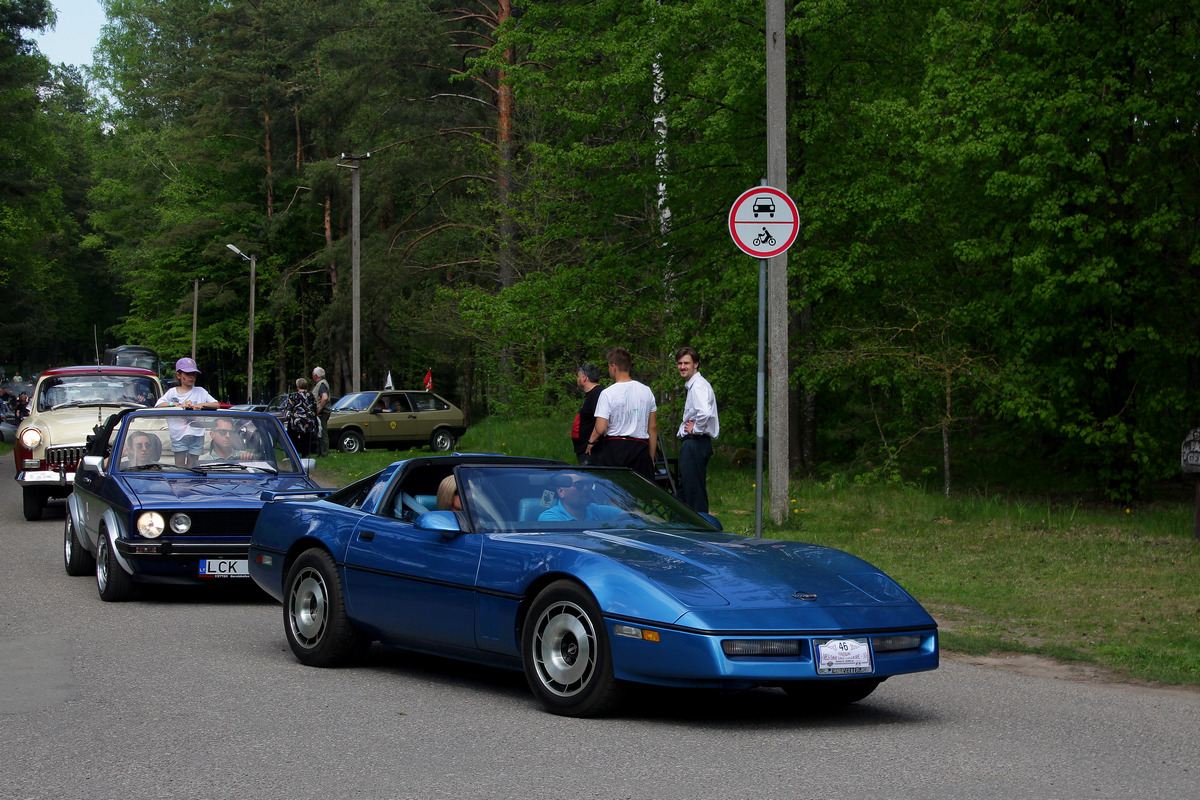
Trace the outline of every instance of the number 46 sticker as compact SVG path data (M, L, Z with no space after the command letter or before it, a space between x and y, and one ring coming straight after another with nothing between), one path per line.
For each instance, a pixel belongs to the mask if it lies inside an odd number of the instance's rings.
M866 639L829 639L827 640L814 640L817 650L817 673L823 675L846 674L867 674L873 672L873 664L870 646Z

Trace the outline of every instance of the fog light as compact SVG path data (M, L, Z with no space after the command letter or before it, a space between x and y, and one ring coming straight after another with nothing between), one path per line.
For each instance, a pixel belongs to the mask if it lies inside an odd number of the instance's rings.
M766 657L795 656L800 655L800 640L724 640L721 645L725 655L732 657L745 657L762 656Z
M190 530L192 522L189 516L184 513L177 513L171 516L170 526L173 533L178 534L183 534Z
M875 652L885 652L915 649L921 646L921 635L899 635L893 636L874 637L872 641Z
M146 538L157 538L164 532L164 521L162 515L156 512L144 512L137 518L137 532L142 536Z

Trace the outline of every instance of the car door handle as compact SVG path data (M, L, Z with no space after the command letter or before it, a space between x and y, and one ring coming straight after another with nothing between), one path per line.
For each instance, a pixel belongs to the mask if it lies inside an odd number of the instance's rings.
M375 533L371 531L359 531L359 537L360 541L368 542L373 540L375 536Z

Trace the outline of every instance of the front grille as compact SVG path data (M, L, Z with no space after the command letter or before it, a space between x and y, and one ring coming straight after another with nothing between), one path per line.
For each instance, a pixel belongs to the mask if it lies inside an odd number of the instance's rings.
M199 510L175 509L160 512L169 525L164 535L171 536L169 522L171 515L180 511L187 514L192 519L192 526L185 536L209 536L248 537L252 534L260 509L244 510Z
M53 447L47 448L46 459L50 467L57 470L64 466L69 470L73 470L85 454L86 446L66 446L64 447Z

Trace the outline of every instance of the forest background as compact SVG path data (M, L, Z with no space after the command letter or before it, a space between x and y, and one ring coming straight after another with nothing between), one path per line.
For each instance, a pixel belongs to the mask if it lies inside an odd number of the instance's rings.
M0 286L8 308L0 321L0 364L29 372L51 364L92 363L96 345L149 344L171 361L191 351L193 289L198 286L198 355L209 391L236 402L246 398L249 276L228 243L257 256L254 396L266 399L321 363L338 395L350 389L350 177L343 154L361 154L363 387L416 386L431 367L437 391L463 406L475 423L489 414L545 417L575 413L574 368L619 343L634 352L634 374L658 391L667 432L683 401L672 352L685 343L698 348L720 401L725 444L754 445L758 264L735 249L724 224L731 202L765 175L764 8L751 0L257 0L105 0L108 22L89 72L49 64L26 35L51 21L47 0L0 0ZM790 452L797 473L892 481L934 471L949 492L952 475L1030 477L1125 502L1180 483L1179 445L1195 423L1200 357L1197 230L1200 217L1200 11L1195 0L1116 0L1112 2L816 0L788 4L788 191L801 208L801 233L789 254Z

